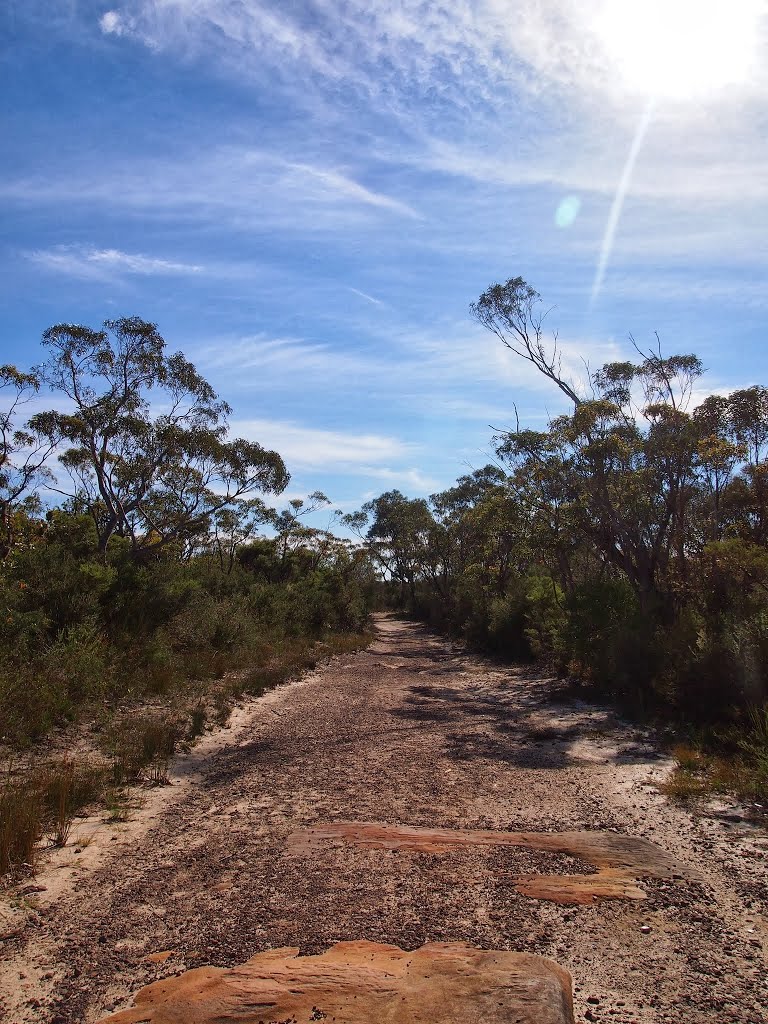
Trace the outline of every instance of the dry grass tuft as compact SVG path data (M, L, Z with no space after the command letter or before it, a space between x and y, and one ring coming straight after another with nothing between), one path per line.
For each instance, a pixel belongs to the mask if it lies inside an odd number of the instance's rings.
M715 793L730 793L743 800L768 801L768 709L754 710L750 717L750 725L732 748L735 752L728 756L711 752L704 746L696 746L690 743L678 743L671 752L677 763L669 779L658 788L673 799L686 800Z
M144 780L152 784L165 784L168 780L169 764L183 731L179 717L167 710L155 713L129 714L115 721L106 734L104 745L106 751L112 759L113 783L118 787Z
M696 797L702 796L711 790L706 778L686 767L677 765L668 779L659 785L659 790L670 798L684 802Z
M65 846L68 840L74 817L86 806L102 801L107 772L105 768L90 761L66 758L45 762L33 768L7 768L0 792L0 875L33 869L38 845L44 837L53 846Z
M14 778L7 778L0 794L0 875L19 872L25 869L31 870L34 864L36 845L40 840L42 832L42 803L39 791L25 781Z

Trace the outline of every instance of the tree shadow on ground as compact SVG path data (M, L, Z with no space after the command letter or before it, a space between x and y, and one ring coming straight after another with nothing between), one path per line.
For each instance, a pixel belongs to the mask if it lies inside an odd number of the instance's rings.
M451 760L465 762L480 760L501 762L525 769L563 769L574 764L572 749L575 742L595 735L609 737L617 733L619 723L612 723L606 710L596 724L595 717L601 711L577 701L555 706L546 701L546 692L539 687L527 691L509 690L501 685L494 691L477 687L432 686L420 684L410 687L402 705L390 712L395 717L416 722L442 724L453 723L461 727L445 734L444 754ZM615 750L605 749L606 758L618 764L653 762L661 756L649 743L620 744ZM546 722L554 716L557 722Z

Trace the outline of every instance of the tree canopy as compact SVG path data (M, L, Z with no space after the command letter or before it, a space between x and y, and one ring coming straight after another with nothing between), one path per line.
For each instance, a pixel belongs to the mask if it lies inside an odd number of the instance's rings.
M242 438L229 439L227 418L231 410L180 352L167 354L165 342L155 325L134 317L106 321L101 330L66 323L53 326L42 335L50 356L37 371L39 380L64 402L65 407L35 414L30 421L30 429L39 442L60 449L59 461L73 483L70 489L58 488L93 518L102 552L114 535L126 538L135 551L153 551L208 528L216 515L259 492L281 493L290 478L280 455Z

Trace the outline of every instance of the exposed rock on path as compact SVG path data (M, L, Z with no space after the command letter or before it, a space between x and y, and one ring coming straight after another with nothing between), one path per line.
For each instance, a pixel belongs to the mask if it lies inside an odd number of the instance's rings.
M370 823L342 822L298 831L289 837L289 845L298 852L308 852L319 847L323 842L341 839L366 848L438 854L456 848L501 846L568 854L583 858L598 869L590 874L529 874L509 879L517 891L529 896L566 904L589 904L602 899L644 899L646 894L633 880L637 877L672 878L694 877L694 872L672 859L661 848L647 840L606 832L525 832L430 828Z
M225 730L176 767L183 777L130 823L101 830L91 846L76 857L73 881L58 886L53 869L36 880L49 889L22 898L37 910L3 943L0 1000L11 1022L91 1022L132 1004L132 994L148 983L204 964L230 969L271 948L296 947L304 954L320 954L340 940L368 940L413 950L428 942L462 942L481 949L543 954L563 965L574 977L577 1019L628 1024L763 1024L766 1019L766 835L727 809L696 817L670 805L653 787L669 768L644 733L616 721L606 709L553 702L551 683L523 669L506 669L471 656L415 625L382 617L377 640L366 652L333 660L328 666L253 703ZM544 848L457 843L438 851L376 848L335 837L303 851L295 845L297 833L373 822L384 826L500 833L596 832L649 841L674 868L660 877L645 868L630 877L645 899L598 899L574 907L522 894L521 877L591 876L600 865L592 853L547 840Z
M322 955L298 957L299 949L280 949L256 955L239 969L201 968L178 977L157 982L138 993L135 1008L114 1015L104 1024L256 1024L265 1020L295 1023L326 1020L342 1024L416 1024L464 1024L471 1021L486 1024L574 1024L570 976L551 961L527 954L477 950L460 943L431 943L409 953L391 945L362 941L338 943Z

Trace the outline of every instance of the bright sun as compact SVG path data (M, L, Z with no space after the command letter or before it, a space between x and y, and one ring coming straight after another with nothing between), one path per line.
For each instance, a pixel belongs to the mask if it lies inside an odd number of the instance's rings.
M650 96L680 100L689 99L747 79L755 56L758 25L763 5L759 0L609 0L595 27L610 57L617 66L629 88Z

